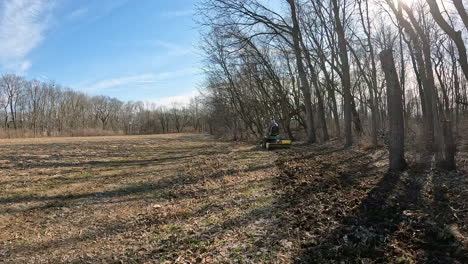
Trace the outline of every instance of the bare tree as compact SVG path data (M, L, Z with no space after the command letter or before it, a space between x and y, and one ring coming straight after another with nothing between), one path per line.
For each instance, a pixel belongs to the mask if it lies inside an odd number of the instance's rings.
M7 103L10 109L9 110L9 115L10 115L15 131L17 128L17 109L16 107L20 96L21 88L23 84L23 79L17 75L13 75L9 74L11 75L3 75L2 78L2 87L4 90L7 97Z
M403 103L402 101L403 95L396 70L392 50L385 50L380 53L381 64L385 75L387 94L387 100L389 120L390 136L389 153L390 151L389 160L389 166L390 170L399 171L405 169L407 166L404 156L404 130Z
M344 103L344 123L345 145L347 148L353 144L352 131L352 109L351 80L349 67L349 63L347 46L347 42L344 29L341 21L340 10L337 0L332 0L334 17L336 30L338 37L339 55L341 63L342 75L342 84Z
M110 98L105 96L97 96L93 98L93 105L95 113L96 119L100 121L102 125L102 129L106 129L107 123L108 123L111 112L110 102Z
M307 143L315 143L316 139L314 124L312 109L311 97L310 86L306 73L305 68L303 61L302 55L301 42L302 36L301 35L299 23L297 17L296 5L295 0L287 0L290 6L292 22L293 22L291 33L293 40L294 53L296 57L296 62L299 76L301 83L301 87L304 97L305 112L306 116L308 138L307 139Z

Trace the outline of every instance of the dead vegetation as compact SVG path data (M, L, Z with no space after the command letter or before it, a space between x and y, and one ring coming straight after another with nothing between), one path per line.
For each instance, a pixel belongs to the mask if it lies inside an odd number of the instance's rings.
M382 150L343 150L331 144L319 147L298 147L278 153L262 151L250 145L214 141L205 135L170 135L126 137L69 138L2 141L0 160L1 175L0 206L0 259L7 263L313 263L467 263L468 212L466 207L468 179L464 173L441 173L424 168L411 161L411 169L399 175L387 174L387 153ZM466 152L461 152L459 164L466 164Z
M289 236L297 242L297 262L302 263L466 263L468 255L468 213L465 202L468 197L467 188L468 180L464 172L450 173L435 171L413 162L410 169L400 174L389 173L387 163L388 157L386 151L380 150L368 151L356 150L351 151L332 147L326 147L321 149L290 153L276 162L282 170L278 185L283 191L285 199L283 214L285 219L281 222L296 232Z
M9 263L25 262L40 263L75 263L116 262L187 262L205 261L213 263L228 259L244 258L249 253L252 259L268 261L271 257L267 245L257 248L252 245L265 242L259 238L266 235L263 230L269 217L274 198L270 181L277 173L270 153L258 151L249 146L216 142L204 136L182 135L163 136L22 140L17 140L2 146L0 166L2 171L0 201L0 258Z

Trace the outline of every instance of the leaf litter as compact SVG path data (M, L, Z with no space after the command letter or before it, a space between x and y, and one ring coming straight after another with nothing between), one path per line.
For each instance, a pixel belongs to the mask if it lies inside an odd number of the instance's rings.
M202 135L174 135L61 139L22 140L1 145L0 157L2 170L0 200L0 258L6 263L285 263L467 263L467 178L463 168L466 152L460 153L461 171L456 173L436 172L414 163L411 169L399 175L386 173L386 152L382 150L341 149L331 144L318 147L299 146L288 151L266 152L246 144L219 142Z

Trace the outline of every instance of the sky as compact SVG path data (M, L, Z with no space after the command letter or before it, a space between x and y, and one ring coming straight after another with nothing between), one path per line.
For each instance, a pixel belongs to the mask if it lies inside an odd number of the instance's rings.
M196 48L198 44L197 26L193 19L196 0L0 0L0 74L15 73L30 79L45 81L54 81L59 84L92 95L107 95L125 101L146 101L164 105L172 104L172 102L185 103L196 94L202 79L200 68L201 59Z

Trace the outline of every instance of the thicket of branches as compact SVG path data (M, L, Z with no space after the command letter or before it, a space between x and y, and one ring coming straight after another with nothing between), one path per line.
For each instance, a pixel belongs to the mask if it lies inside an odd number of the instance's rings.
M0 137L42 136L75 136L98 135L167 133L175 132L207 130L203 111L198 100L194 99L191 104L187 106L159 107L154 104L139 102L123 102L117 99L106 96L88 96L83 93L64 88L52 82L29 81L17 75L7 74L0 77Z
M247 132L260 136L268 119L275 118L289 137L294 138L299 130L307 131L307 142L327 141L332 137L343 139L345 146L350 146L365 136L372 145L377 145L381 134L389 140L389 144L396 146L396 141L404 142L404 137L421 138L420 145L426 146L426 151L435 155L439 164L454 167L454 147L453 134L458 135L463 118L468 109L467 90L468 65L465 45L468 25L468 16L462 0L416 0L412 1L396 0L294 0L272 1L250 0L204 0L199 7L203 32L203 47L206 57L207 91L207 104L213 109L212 114L219 127L225 127L239 136ZM392 125L391 117L398 118L398 105L402 108L403 134L398 136L396 132L399 128ZM385 72L385 66L389 63L394 64ZM400 88L401 96L395 93Z

